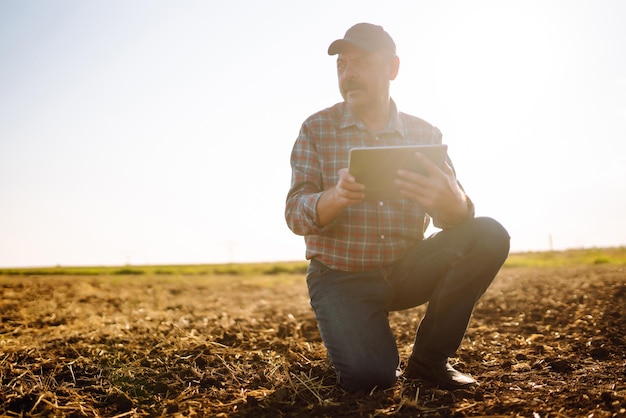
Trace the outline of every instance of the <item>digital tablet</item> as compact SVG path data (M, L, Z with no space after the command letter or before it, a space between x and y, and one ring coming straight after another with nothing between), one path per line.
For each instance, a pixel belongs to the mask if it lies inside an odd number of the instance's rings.
M364 184L365 188L366 199L371 200L398 199L403 198L399 188L394 182L397 176L397 169L404 169L426 175L426 170L415 157L415 153L419 152L439 166L443 167L446 159L447 151L447 144L433 144L431 145L397 146L354 148L350 150L349 161L349 171L355 178L358 183Z

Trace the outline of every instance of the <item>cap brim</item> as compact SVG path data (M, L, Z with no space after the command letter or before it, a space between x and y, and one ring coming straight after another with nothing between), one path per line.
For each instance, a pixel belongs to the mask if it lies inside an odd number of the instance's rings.
M338 39L331 43L328 49L328 55L334 55L338 54L348 45L355 46L360 49L364 51L371 52L366 43L367 42L359 42L358 40L350 39Z

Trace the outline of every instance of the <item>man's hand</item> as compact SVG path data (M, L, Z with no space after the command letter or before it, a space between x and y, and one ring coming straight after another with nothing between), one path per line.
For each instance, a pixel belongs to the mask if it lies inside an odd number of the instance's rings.
M331 222L346 208L360 202L365 198L364 185L357 183L355 178L349 172L347 168L341 168L338 173L340 178L337 184L331 189L325 191L321 196L317 205L318 226L323 226Z
M416 153L415 157L426 169L428 176L402 169L398 170L396 183L401 189L402 194L407 198L419 204L428 211L438 213L441 222L448 225L454 225L464 220L468 213L467 197L458 184L453 171L447 162L442 169L420 153Z

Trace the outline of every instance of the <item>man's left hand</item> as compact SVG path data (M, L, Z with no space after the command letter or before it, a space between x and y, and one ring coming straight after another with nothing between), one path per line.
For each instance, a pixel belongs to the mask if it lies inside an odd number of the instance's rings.
M427 171L427 176L414 172L402 169L398 170L395 183L400 187L402 193L406 198L418 203L427 211L438 213L441 222L452 225L463 221L468 213L467 197L457 182L454 172L447 163L441 168L420 153L416 153L415 157Z

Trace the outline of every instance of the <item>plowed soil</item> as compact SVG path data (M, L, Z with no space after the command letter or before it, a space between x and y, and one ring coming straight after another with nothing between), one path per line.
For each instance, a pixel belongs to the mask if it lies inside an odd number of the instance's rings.
M626 269L622 266L601 265L573 268L504 268L478 305L462 346L453 362L458 368L473 375L481 384L476 390L447 392L422 381L401 379L393 389L366 394L348 394L337 387L308 300L303 275L227 276L40 276L0 277L0 416L268 416L427 416L626 417ZM424 312L422 307L389 315L404 363L410 351L414 332Z

